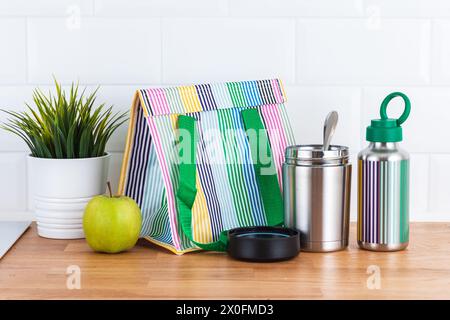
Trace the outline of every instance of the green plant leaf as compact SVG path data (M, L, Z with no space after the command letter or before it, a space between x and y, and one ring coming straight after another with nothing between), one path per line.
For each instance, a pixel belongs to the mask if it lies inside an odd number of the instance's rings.
M34 107L25 103L26 111L20 112L1 110L10 116L5 123L0 124L0 128L18 136L27 144L33 156L47 158L78 158L102 156L105 152L105 147L113 132L128 119L126 113L113 113L113 106L105 108L105 103L96 105L96 96L100 87L96 88L93 92L87 95L85 88L80 92L78 83L72 83L68 95L63 89L54 76L55 94L50 93L46 94L39 88L34 89L33 94Z

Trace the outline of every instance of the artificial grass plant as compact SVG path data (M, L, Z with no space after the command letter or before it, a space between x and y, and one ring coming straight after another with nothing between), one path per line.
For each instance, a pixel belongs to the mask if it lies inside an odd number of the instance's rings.
M31 151L31 156L43 158L86 158L103 156L105 152L105 145L115 130L127 120L127 113L113 113L112 106L106 108L104 103L96 106L96 96L98 88L88 95L85 94L86 88L79 92L79 86L72 83L68 97L66 97L66 93L55 79L56 95L50 92L47 96L38 88L33 91L33 99L36 109L26 103L26 111L18 112L1 110L11 116L7 121L3 123L0 127L15 134L25 141Z

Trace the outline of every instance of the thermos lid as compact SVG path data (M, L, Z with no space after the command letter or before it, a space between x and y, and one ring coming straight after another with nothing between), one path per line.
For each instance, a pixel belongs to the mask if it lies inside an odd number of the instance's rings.
M371 125L367 127L366 132L366 140L372 142L397 142L402 141L402 129L401 124L405 122L408 117L410 113L410 101L408 97L404 94L400 92L393 92L387 96L383 101L380 108L380 113L381 119L375 119L371 121ZM388 118L386 110L388 105L391 100L398 96L404 100L405 106L404 110L402 114L399 119L394 119Z
M309 145L298 145L288 146L285 151L285 159L287 163L302 165L302 164L309 165L333 165L347 163L349 155L349 151L348 147L344 146L336 145L331 145L328 150L323 150L323 145L317 144L311 144Z
M258 226L254 227L244 227L232 229L228 233L228 245L227 250L231 257L241 260L256 262L269 262L285 260L293 258L299 254L300 250L300 239L299 232L293 229L281 227Z

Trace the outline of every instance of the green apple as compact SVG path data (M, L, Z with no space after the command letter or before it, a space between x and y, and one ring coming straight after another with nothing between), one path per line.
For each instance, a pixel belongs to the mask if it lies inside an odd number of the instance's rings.
M83 218L83 227L87 242L94 251L110 253L118 253L133 248L139 237L142 221L141 211L134 200L125 196L113 196L109 196L101 195L93 197L86 206Z

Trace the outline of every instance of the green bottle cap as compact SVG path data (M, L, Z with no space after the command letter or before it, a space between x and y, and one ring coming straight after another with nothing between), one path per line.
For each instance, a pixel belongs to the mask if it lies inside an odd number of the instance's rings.
M371 121L371 125L367 127L366 132L366 140L372 142L397 142L402 141L402 129L401 124L405 122L408 117L410 113L410 101L408 97L404 94L400 92L393 92L387 96L383 101L380 108L380 113L381 119L375 119ZM391 100L398 96L404 100L405 106L404 110L402 114L399 119L394 119L388 118L386 110L388 104Z

